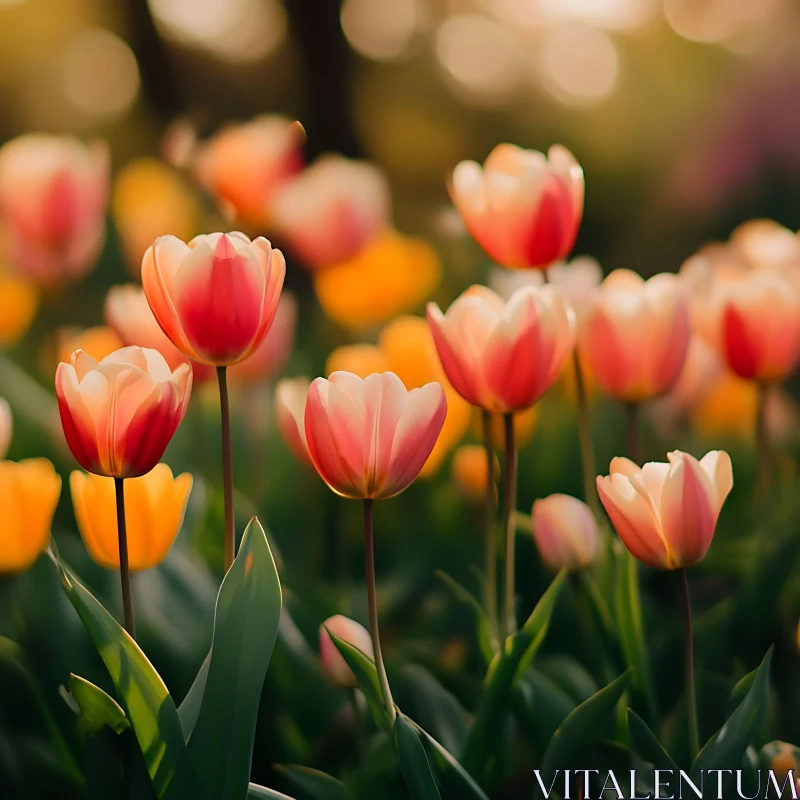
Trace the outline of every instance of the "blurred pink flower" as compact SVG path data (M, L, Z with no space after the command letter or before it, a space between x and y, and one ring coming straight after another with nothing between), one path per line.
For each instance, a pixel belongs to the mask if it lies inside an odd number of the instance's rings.
M327 619L320 627L320 637L319 641L321 665L326 678L335 686L343 688L355 688L359 685L355 676L329 635L328 631L332 632L335 636L359 650L370 659L374 661L374 654L373 645L370 633L360 624L342 615L336 615Z
M600 534L596 519L588 506L577 498L562 494L554 494L534 502L532 511L533 533L539 553L544 563L551 569L557 571L563 568L575 570L588 566L594 559L600 546Z
M277 383L275 390L275 410L278 426L284 439L297 459L303 463L312 464L305 433L305 414L306 402L311 381L305 377L285 378Z
M4 459L8 451L11 441L13 424L11 411L9 405L5 399L0 398L0 460Z

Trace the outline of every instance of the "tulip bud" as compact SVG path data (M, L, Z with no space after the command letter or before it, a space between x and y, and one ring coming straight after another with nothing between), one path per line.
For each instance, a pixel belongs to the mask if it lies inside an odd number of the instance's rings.
M597 554L600 543L600 534L596 519L587 505L576 498L563 494L553 494L543 499L539 499L534 502L532 511L533 533L542 561L551 569L555 571L565 568L572 571L581 569L591 564Z
M148 569L156 566L164 560L181 528L192 484L192 476L184 473L176 478L166 464L158 464L148 474L125 481L125 497L129 567L131 571ZM71 494L79 531L91 558L102 567L115 570L120 568L114 479L75 471L70 476Z
M358 681L329 635L328 630L338 638L358 649L370 659L374 661L374 653L372 640L369 632L360 624L342 615L336 615L326 620L320 628L320 655L323 672L327 678L333 685L343 688L358 688Z
M5 399L0 398L0 460L4 459L10 445L12 434L13 424L11 411L9 405Z

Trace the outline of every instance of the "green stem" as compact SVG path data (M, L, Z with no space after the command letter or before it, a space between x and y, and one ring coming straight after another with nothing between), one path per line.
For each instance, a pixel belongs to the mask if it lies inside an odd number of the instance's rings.
M497 552L496 529L495 462L494 449L492 443L492 418L490 412L483 410L482 415L483 437L486 457L487 475L487 481L485 501L485 519L484 523L486 580L485 589L485 606L488 619L493 629L492 635L496 637L497 623Z
M626 403L626 420L627 442L627 450L628 458L641 467L641 447L639 427L639 406L636 402Z
M367 591L370 626L376 667L386 710L392 725L394 724L396 713L382 655L379 635L374 557L373 508L374 501L370 499L364 499L364 539Z
M503 627L504 635L508 636L516 630L515 605L515 539L516 527L515 512L517 489L517 455L516 450L513 413L505 413L504 418L505 443L503 484L503 527L505 534L505 598Z
M684 647L686 680L687 700L689 723L689 736L692 759L699 753L699 734L695 682L693 636L693 632L691 602L686 569L678 569L678 575L680 583L684 621Z
M135 621L128 553L127 532L124 493L124 478L114 478L116 505L121 586L125 629L134 640L136 638Z
M603 518L596 487L596 464L591 431L591 423L583 371L577 345L572 353L578 415L578 424L583 473L585 500L598 520Z
M230 408L227 381L227 366L218 366L217 371L220 399L222 438L223 481L224 493L225 520L224 539L224 566L226 574L232 565L235 555L235 532L233 486L233 464Z

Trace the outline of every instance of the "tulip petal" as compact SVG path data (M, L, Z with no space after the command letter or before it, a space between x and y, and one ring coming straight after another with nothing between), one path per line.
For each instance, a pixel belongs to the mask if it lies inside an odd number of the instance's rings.
M698 462L709 477L715 491L716 507L716 513L718 514L733 485L732 463L729 454L724 451L710 451Z

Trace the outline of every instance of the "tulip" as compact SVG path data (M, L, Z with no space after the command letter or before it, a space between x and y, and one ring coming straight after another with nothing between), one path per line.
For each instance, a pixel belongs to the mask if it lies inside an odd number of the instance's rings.
M181 528L192 484L192 476L186 473L175 478L167 464L159 464L146 475L126 481L125 489L129 567L131 571L145 570L156 566L164 560ZM96 563L107 569L120 569L120 555L118 541L114 480L109 478L73 470L70 477L70 487L78 528L89 554Z
M615 399L633 404L651 399L669 390L680 374L686 357L690 337L689 310L679 279L676 275L660 274L646 281L634 272L627 270L614 270L596 292L580 338L581 354L587 361L603 390Z
M73 137L27 134L5 144L0 150L0 212L7 226L12 260L19 270L38 283L50 285L76 280L84 276L95 263L105 239L105 217L109 178L109 159L106 145L98 142L88 146Z
M3 516L2 534L0 538L0 573L18 573L27 570L48 545L53 517L61 491L61 480L50 461L40 458L17 462L0 461L0 506Z
M471 235L497 264L511 268L545 267L567 256L573 247L583 213L584 181L582 169L569 151L559 145L551 147L547 156L509 144L500 144L491 153L482 167L474 161L462 161L454 170L449 188L450 195Z
M8 451L11 441L13 425L12 416L9 404L5 399L0 398L0 460L4 459Z
M409 391L394 373L372 374L364 380L348 372L335 372L327 379L317 378L309 388L304 417L306 438L312 460L319 474L332 490L342 496L354 499L385 499L401 493L413 482L430 454L443 425L446 414L446 399L441 385L433 382Z
M505 304L495 292L481 286L473 286L458 298L444 315L434 302L428 305L428 320L442 365L450 382L459 394L471 404L492 412L507 413L530 407L540 398L555 379L574 343L574 316L556 288L527 286L517 290Z
M39 293L34 283L25 277L0 270L0 348L7 348L12 347L24 336L34 319L39 303Z
M335 686L342 688L358 688L358 681L331 638L330 633L359 650L370 659L374 660L373 646L370 634L362 625L342 615L336 615L327 619L320 627L319 641L321 665L324 673L329 682Z
M388 182L383 172L376 166L365 162L355 161L336 155L325 155L279 189L275 196L273 220L276 232L303 264L314 271L335 265L354 257L390 224L391 202Z
M56 332L57 354L57 363L64 362L69 362L73 353L78 350L82 350L96 361L100 361L124 346L123 342L113 329L103 326L99 326L87 329L82 329L70 327L60 329Z
M668 454L669 463L649 462L641 468L626 458L613 458L610 467L610 476L597 477L597 487L602 503L623 543L635 558L652 567L668 569L678 569L692 566L702 560L710 546L720 510L733 485L731 459L725 451L711 451L699 460L679 450Z
M80 350L72 354L71 363L59 363L55 381L60 413L66 439L73 454L83 468L91 473L118 478L129 478L146 474L157 464L184 415L189 400L192 380L190 366L182 365L172 372L161 354L154 350L137 347L126 347L111 354L99 362Z
M730 243L735 253L754 268L779 269L800 267L800 241L794 232L773 221L765 219L747 221L736 228L730 238Z
M250 225L269 226L276 190L286 181L300 171L303 165L302 146L305 140L305 132L300 124L278 115L261 115L246 123L228 126L198 148L195 161L195 173L200 183L215 195L234 217Z
M305 410L310 381L304 377L290 379L286 378L279 381L275 389L275 409L278 426L284 439L297 459L303 463L312 464L307 444L305 430Z
M545 498L536 500L533 505L532 516L534 538L542 560L550 569L557 571L565 568L572 571L584 568L594 561L600 546L600 534L596 519L589 506L576 498L563 494L553 494Z

